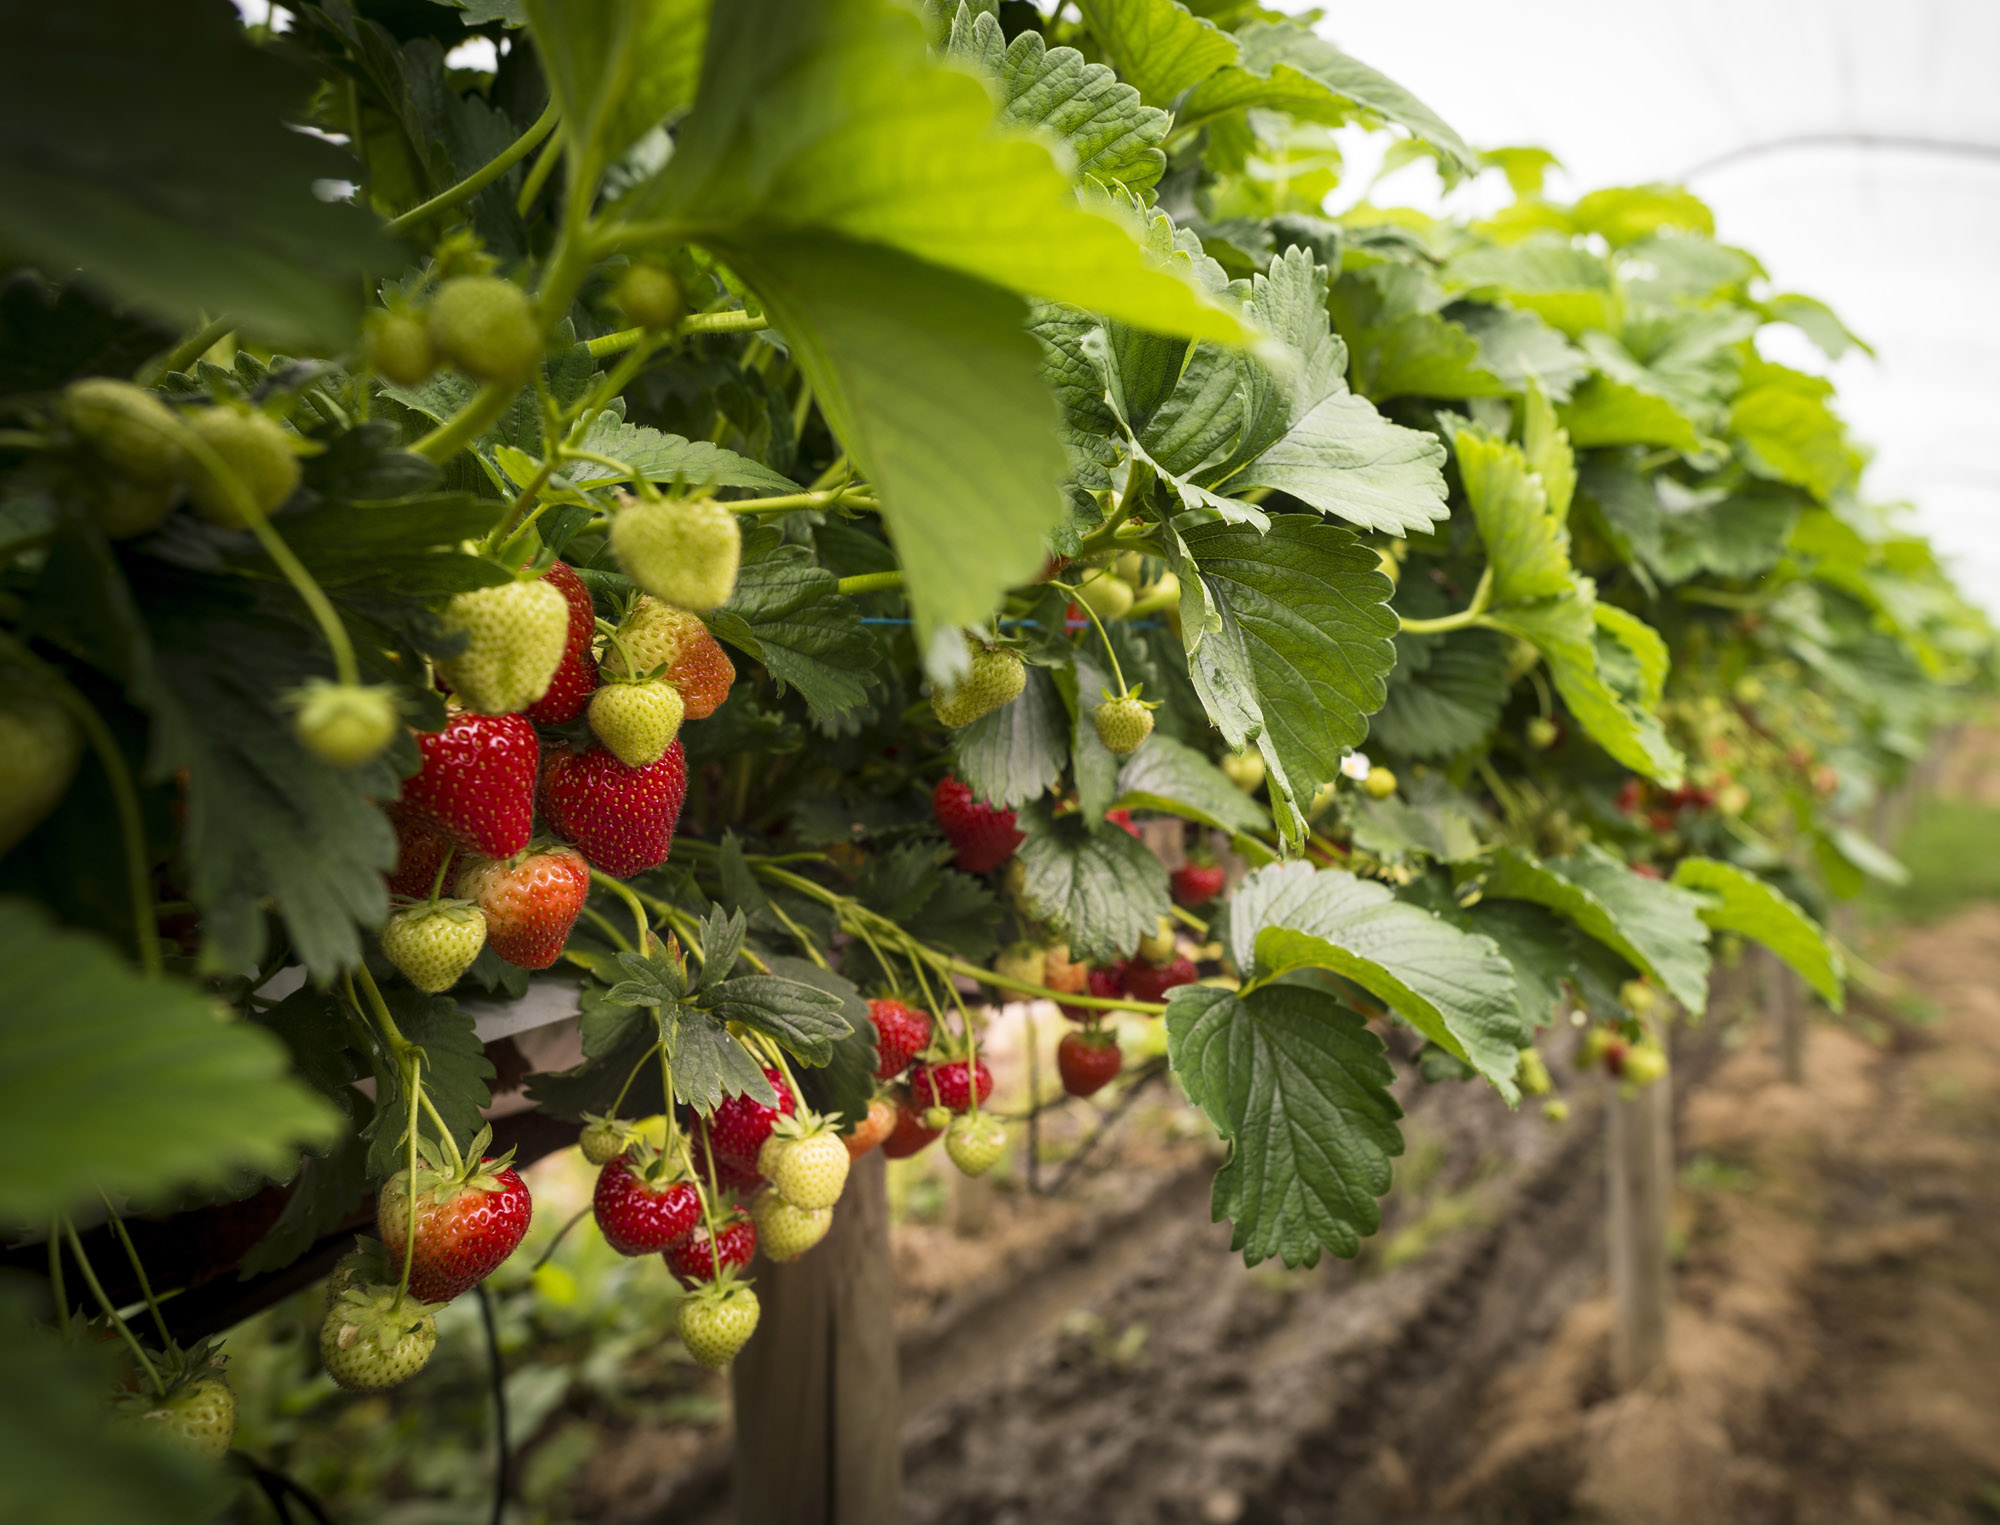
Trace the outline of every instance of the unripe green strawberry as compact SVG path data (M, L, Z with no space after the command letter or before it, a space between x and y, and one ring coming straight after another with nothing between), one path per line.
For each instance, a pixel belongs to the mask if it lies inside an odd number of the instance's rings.
M1247 794L1253 794L1263 785L1268 767L1260 752L1253 747L1243 752L1230 754L1222 759L1221 768L1235 786Z
M228 1453L235 1433L237 1407L234 1393L220 1377L208 1374L178 1383L163 1397L149 1395L129 1397L119 1405L119 1419L164 1439L207 1462L219 1462Z
M735 513L712 499L672 499L648 502L628 498L612 520L610 540L621 569L642 589L669 604L700 614L726 604L734 590L741 561L741 534Z
M1107 750L1118 756L1125 756L1137 750L1153 732L1154 724L1150 706L1131 693L1106 700L1093 711L1093 720L1098 737Z
M562 594L551 584L537 580L519 580L454 595L442 614L446 630L467 632L470 641L462 652L436 665L468 710L496 716L520 711L544 695L562 659L568 641L569 607Z
M755 1332L761 1310L754 1291L746 1283L732 1282L725 1286L709 1283L685 1297L676 1310L676 1328L689 1354L700 1364L714 1370L728 1365Z
M486 922L476 907L464 901L443 901L406 907L395 912L383 929L380 940L383 953L412 984L426 993L438 994L450 989L473 963L486 941Z
M340 770L357 767L377 756L395 735L399 725L393 690L385 686L346 684L317 679L309 681L296 695L295 733L302 744L320 760Z
M1547 750L1554 746L1560 735L1560 728L1554 720L1544 716L1535 716L1528 721L1525 730L1525 737L1530 747L1536 750Z
M781 1117L760 1149L757 1162L758 1170L786 1201L807 1211L832 1208L839 1199L849 1174L850 1157L839 1136L815 1120L801 1126L795 1118Z
M290 432L265 414L218 404L189 414L186 425L231 474L231 478L218 477L199 453L194 451L188 486L194 509L202 518L225 528L243 529L250 523L237 492L239 485L259 514L268 516L284 503L298 487L303 472Z
M543 338L528 296L510 280L493 275L464 275L445 280L433 300L429 316L429 338L441 358L475 381L511 386L521 385L531 377L543 351Z
M405 1296L397 1309L394 1284L352 1286L333 1301L322 1323L319 1346L325 1368L339 1386L350 1391L377 1392L392 1389L425 1367L437 1342L433 1312L413 1297Z
M95 377L76 381L64 391L61 403L62 418L113 474L132 484L169 488L187 475L188 465L180 420L160 398L145 388L111 378Z
M70 784L80 755L82 738L76 723L62 706L42 695L16 690L11 693L0 692L0 854L4 854L23 838L57 805Z
M945 1138L946 1151L953 1162L966 1176L982 1177L998 1163L1005 1151L1006 1133L1004 1125L989 1113L967 1113L954 1118Z
M115 477L91 482L87 489L86 504L91 517L108 538L121 539L147 532L157 527L171 510L183 490L179 484L152 485Z
M436 354L428 328L423 320L407 313L376 309L368 315L364 325L362 360L365 367L397 386L408 388L417 386L432 374L436 366Z
M642 594L617 629L618 640L605 646L604 667L617 676L644 676L664 667L663 677L681 693L687 720L707 719L725 700L736 676L732 662L698 615Z
M993 967L995 973L1005 978L1036 986L1044 986L1047 963L1047 950L1031 942L1019 942L1008 947L995 957Z
M970 669L963 679L948 692L933 687L930 704L938 720L948 728L959 729L1016 700L1026 688L1025 666L1018 650L969 641Z
M1398 781L1392 771L1383 767L1372 767L1363 781L1363 789L1371 798L1384 799L1395 793Z
M1120 619L1130 610L1136 599L1136 593L1131 584L1112 573L1104 572L1093 576L1077 586L1076 600L1105 621Z
M663 680L645 680L636 682L613 682L603 685L592 696L588 710L589 727L601 743L628 767L642 768L659 761L678 734L686 709L679 691Z
M685 309L685 299L679 283L669 270L656 264L641 262L632 265L621 278L613 299L636 326L663 330L677 322Z
M1650 1086L1668 1074L1669 1064L1665 1051L1656 1044L1649 1041L1632 1045L1624 1055L1621 1078L1628 1093Z
M601 1167L625 1152L639 1136L637 1130L625 1120L584 1113L584 1126L579 1136L579 1146L587 1162Z
M1548 1122L1555 1124L1566 1122L1570 1114L1570 1108L1568 1102L1560 1098L1555 1098L1543 1103L1542 1114Z
M1153 932L1141 937L1136 950L1139 957L1153 964L1163 965L1171 963L1177 954L1177 944L1172 917L1161 914Z
M788 1201L773 1188L759 1193L751 1204L751 1215L757 1227L757 1245L769 1260L782 1263L797 1259L818 1244L829 1230L833 1214L831 1208L806 1209Z
M1545 1094L1552 1089L1552 1079L1541 1055L1535 1048L1526 1048L1519 1052L1516 1076L1517 1084L1523 1093L1529 1095Z

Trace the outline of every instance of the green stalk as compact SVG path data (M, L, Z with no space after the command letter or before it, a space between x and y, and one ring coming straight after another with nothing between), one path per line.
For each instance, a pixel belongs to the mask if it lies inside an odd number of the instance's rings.
M638 934L638 951L644 954L648 951L651 939L651 925L644 907L632 890L621 881L592 867L589 874L593 885L606 889L623 901L633 916Z
M1166 1005L1125 998L1098 997L1080 993L1061 992L1015 979L952 957L940 955L940 966L949 973L965 976L994 988L1032 997L1089 1009L1130 1011L1158 1016L1166 1011Z
M199 328L162 355L142 366L134 378L140 385L153 386L168 374L183 370L234 330L236 321L226 316L213 320Z
M156 1395L165 1396L165 1385L152 1361L110 1301L89 1262L72 1221L65 1215L61 1221L71 1252L86 1283L103 1313L130 1349Z
M1127 691L1115 650L1109 640L1107 631L1097 613L1080 595L1078 589L1068 584L1051 579L1048 585L1067 592L1089 618L1096 629L1112 668L1113 677L1122 697Z
M815 490L794 494L736 500L722 505L739 514L787 513L805 509L840 506L872 510L880 509L879 501L871 494L859 492L844 487L830 490Z
M100 1188L98 1193L106 1208L109 1222L134 1272L144 1300L163 1345L172 1345L172 1339L141 1259L120 1215L107 1194Z
M858 595L900 588L905 585L905 572L899 568L885 571L844 577L837 581L836 592L848 595Z
M399 1311L406 1296L414 1260L417 1220L417 1182L419 1115L418 1104L421 1097L421 1058L412 1051L403 1062L402 1067L410 1098L406 1130L406 1171L405 1194L407 1223L404 1261L391 1313Z
M556 124L558 110L552 98L542 115L502 153L455 185L386 223L385 230L393 234L400 234L436 215L469 200L502 176L547 137Z
M1490 604L1495 572L1490 562L1482 573L1468 608L1454 614L1430 619L1401 619L1400 629L1406 633L1434 634L1472 627L1480 622Z

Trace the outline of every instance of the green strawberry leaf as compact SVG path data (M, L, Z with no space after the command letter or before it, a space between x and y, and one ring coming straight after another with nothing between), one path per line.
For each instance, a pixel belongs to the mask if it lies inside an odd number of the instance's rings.
M767 1095L762 1064L713 1012L679 1001L658 1008L658 1036L670 1065L676 1100L707 1116L730 1094ZM769 1012L768 1019L773 1026L790 1026L787 1016ZM834 1002L829 1009L838 1011L838 1000L816 990L814 994ZM767 1009L746 1001L745 1010L762 1011Z
M1398 900L1386 886L1339 870L1317 870L1306 862L1264 867L1246 878L1231 897L1230 932L1232 961L1261 985L1299 968L1324 968L1356 983L1386 1003L1426 1037L1487 1076L1510 1102L1519 1098L1512 1081L1518 1050L1528 1039L1519 1022L1512 970L1489 939L1463 932L1417 906Z
M1382 706L1394 653L1395 617L1386 606L1392 589L1373 551L1359 545L1353 532L1299 515L1281 515L1263 536L1245 526L1210 524L1189 529L1180 538L1189 559L1178 569L1184 593L1183 626L1194 685L1211 719L1233 749L1254 738L1269 767L1269 791L1281 831L1294 841L1303 834L1302 806L1319 786L1337 777L1342 757L1366 738L1367 716ZM1185 598L1197 586L1216 612L1221 627L1209 633L1187 617Z
M1077 0L1084 21L1118 76L1154 105L1169 106L1186 90L1239 58L1240 50L1235 40L1210 21L1197 17L1176 0Z
M1493 731L1507 700L1507 643L1494 632L1473 629L1451 632L1441 637L1401 634L1397 637L1398 665L1391 673L1384 706L1370 719L1369 741L1398 754L1417 759L1445 760L1480 744ZM1427 666L1411 672L1407 649L1419 641L1428 649Z
M865 1116L874 1093L877 1053L868 1005L852 982L805 959L777 955L768 960L772 975L823 990L838 998L849 1031L832 1043L831 1054L825 1065L804 1070L795 1076L808 1104L823 1116L839 1115L842 1132L850 1132Z
M266 343L334 354L353 340L367 278L402 264L399 248L360 207L314 195L313 184L351 176L351 151L293 129L314 79L281 50L252 46L236 14L217 6L182 15L139 0L105 0L89 8L57 7L12 17L0 77L11 125L0 153L0 239L16 263L58 273L81 269L90 283L177 327L192 329L220 312ZM185 86L203 81L203 109L189 114Z
M1483 898L1469 908L1460 906L1450 894L1439 893L1422 898L1441 918L1464 931L1489 937L1513 969L1517 1004L1524 1031L1535 1032L1550 1024L1558 1014L1564 995L1563 988L1578 964L1579 942L1575 929L1543 906L1519 899Z
M1119 769L1114 807L1161 811L1236 834L1267 830L1271 823L1269 812L1260 802L1238 789L1221 769L1204 755L1169 735L1157 732Z
M247 1022L221 1020L212 998L174 978L143 979L98 939L56 927L37 907L0 899L0 1172L0 1220L35 1224L95 1201L98 1188L148 1204L185 1187L225 1185L246 1169L283 1180L295 1172L301 1148L326 1148L339 1137L343 1120L334 1106L289 1075L285 1048L270 1032Z
M1012 808L1045 794L1058 783L1069 760L1070 717L1048 669L1028 666L1026 687L1020 697L953 733L954 771L979 800Z
M1631 615L1596 603L1594 587L1588 579L1578 579L1574 593L1545 603L1501 609L1485 616L1488 625L1533 644L1548 661L1551 675L1567 707L1593 739L1621 764L1669 786L1679 784L1686 763L1667 737L1652 709L1658 698L1656 678L1664 680L1665 647L1655 632ZM1644 681L1640 694L1622 693L1608 681L1600 657L1598 638L1600 629L1626 652Z
M1457 132L1402 86L1350 56L1302 22L1287 18L1254 21L1237 32L1242 64L1219 68L1199 83L1182 104L1178 124L1184 128L1249 108L1276 109L1302 120L1343 124L1362 116L1380 118L1403 128L1434 151L1447 182L1479 172L1479 158Z
M1036 917L1060 927L1077 957L1105 963L1130 954L1170 908L1167 874L1159 859L1142 843L1117 826L1076 813L1056 818L1046 801L1036 801L1019 813L1018 824L1026 838L1017 856L1023 867L1021 895Z
M1797 904L1768 882L1731 864L1706 857L1686 857L1675 866L1672 883L1700 895L1705 902L1699 914L1708 925L1761 943L1791 966L1836 1012L1843 1007L1844 970L1841 958L1820 928Z
M909 841L870 857L856 880L854 895L871 909L896 922L920 940L942 945L972 960L982 960L994 950L998 909L992 894L978 879L941 864L942 853L934 841Z
M573 460L564 464L551 481L579 486L595 486L638 479L668 485L682 483L697 489L731 487L755 489L770 496L799 493L799 485L771 468L707 441L692 441L645 426L629 424L609 409L592 422L579 447L620 462L632 469L625 473L600 461Z
M1533 311L1459 303L1455 318L1479 343L1483 366L1499 378L1509 390L1524 390L1531 380L1550 398L1559 403L1568 401L1577 385L1589 375L1589 362L1554 328Z
M431 996L405 987L390 987L382 993L405 1039L423 1049L422 1088L451 1132L454 1143L463 1151L484 1124L481 1110L492 1102L488 1083L496 1073L476 1032L474 1019L448 995ZM398 1071L377 1064L376 1110L368 1130L367 1172L372 1180L383 1180L405 1166L404 1139L410 1108ZM425 1136L436 1137L435 1123L425 1114L418 1123Z
M1487 897L1528 900L1547 907L1657 981L1688 1010L1698 1016L1705 1008L1709 967L1708 932L1700 916L1705 900L1685 889L1638 875L1594 845L1573 858L1537 861L1515 848L1500 848L1486 866L1460 866L1460 879L1476 877Z
M1399 1109L1388 1088L1394 1076L1380 1040L1360 1017L1324 990L1300 983L1265 986L1246 995L1207 986L1184 986L1170 993L1166 1018L1170 1061L1190 1097L1231 1145L1213 1188L1212 1216L1233 1221L1232 1245L1252 1265L1276 1255L1288 1266L1315 1265L1323 1247L1350 1258L1380 1223L1378 1200L1391 1186L1391 1159L1403 1152Z
M815 984L769 975L738 975L707 993L704 1001L710 1013L724 1021L737 1023L770 1037L803 1064L822 1067L832 1060L836 1043L852 1031L841 996Z
M1124 184L1135 191L1146 191L1161 177L1167 161L1160 147L1172 123L1170 113L1142 104L1138 90L1121 82L1109 67L1088 61L1073 47L1048 47L1040 33L1028 28L1008 43L994 14L976 14L961 0L952 23L945 55L980 68L996 85L1000 100L999 122L1010 127L1043 127L1060 139L1075 157L1075 174Z
M713 634L762 663L779 684L795 686L817 718L828 719L865 703L877 657L875 642L861 624L856 602L838 593L836 577L817 565L806 547L783 544L778 530L764 525L745 537L742 569L729 603L706 618Z
M1569 560L1566 512L1556 512L1543 483L1518 446L1471 425L1461 425L1451 435L1462 481L1494 575L1493 601L1504 606L1562 597L1574 587L1575 576Z

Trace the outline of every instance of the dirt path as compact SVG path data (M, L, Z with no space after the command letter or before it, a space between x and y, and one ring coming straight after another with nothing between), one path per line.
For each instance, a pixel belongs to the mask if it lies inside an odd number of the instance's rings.
M1924 1026L1890 1023L1864 1001L1856 1013L1875 1042L1824 1024L1810 1034L1804 1088L1782 1085L1761 1035L1731 1056L1688 1103L1680 1134L1684 1178L1679 1220L1686 1247L1667 1369L1642 1391L1612 1398L1606 1378L1609 1308L1600 1298L1577 1306L1537 1358L1502 1375L1453 1439L1436 1431L1422 1455L1386 1450L1365 1473L1308 1496L1296 1489L1272 1498L1252 1516L1284 1521L1375 1520L1461 1525L1598 1520L1637 1525L1719 1521L1787 1525L1861 1525L2000 1520L2000 943L2000 906L1979 905L1933 927L1898 931L1881 962L1937 1006L1937 1020Z

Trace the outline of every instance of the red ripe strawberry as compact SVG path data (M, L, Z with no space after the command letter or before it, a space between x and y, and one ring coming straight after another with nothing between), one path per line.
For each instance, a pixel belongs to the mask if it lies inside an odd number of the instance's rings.
M524 712L535 722L546 725L564 724L578 719L598 684L598 668L592 654L596 628L596 616L590 592L573 568L557 560L541 578L563 595L569 610L567 637L563 655L545 693Z
M635 1256L662 1252L693 1229L702 1217L700 1196L692 1182L657 1177L657 1157L643 1165L630 1155L619 1155L601 1169L593 1197L593 1214L608 1244L622 1255Z
M1151 1002L1164 1002L1172 989L1195 982L1199 977L1197 968L1188 956L1180 955L1167 965L1155 965L1143 959L1135 959L1125 966L1122 980L1124 992L1133 999Z
M757 1159L779 1115L794 1115L794 1099L779 1070L767 1068L763 1072L770 1087L774 1104L748 1095L726 1095L708 1121L708 1133L718 1160L726 1161L753 1176L757 1174Z
M754 1223L741 1208L718 1220L715 1242L711 1243L707 1222L700 1221L684 1236L665 1248L664 1257L667 1266L685 1288L716 1280L726 1270L740 1271L748 1267L755 1255L757 1239Z
M505 861L475 859L457 877L455 892L460 898L475 901L487 920L487 944L504 960L524 969L545 969L555 964L586 901L590 884L588 867L580 853L567 846L530 851Z
M955 1113L969 1111L972 1105L972 1076L976 1073L979 1103L983 1105L990 1096L993 1084L991 1072L983 1061L977 1062L976 1071L963 1059L939 1064L920 1064L911 1071L910 1084L912 1098L923 1107L942 1106Z
M423 762L418 774L404 783L403 808L416 821L460 846L500 860L526 849L532 832L539 740L532 724L519 713L493 716L464 712L454 715L441 731L416 735Z
M1621 787L1617 799L1617 808L1620 812L1628 815L1637 813L1644 797L1645 787L1642 781L1635 777L1629 777Z
M387 812L396 832L398 850L396 863L387 880L391 893L414 899L428 899L451 844L411 816L410 812L399 806L389 806Z
M409 1282L410 1294L425 1303L446 1303L477 1284L508 1258L524 1237L531 1218L531 1200L522 1179L506 1160L480 1158L462 1174L424 1165L417 1171L417 1229ZM383 1186L378 1201L378 1229L400 1276L407 1236L409 1204L406 1172L400 1172Z
M1067 1094L1076 1097L1088 1097L1110 1082L1122 1069L1123 1055L1112 1034L1099 1027L1066 1033L1057 1048L1057 1062L1063 1088Z
M1174 900L1184 907L1193 908L1206 904L1220 894L1226 883L1226 872L1220 865L1189 863L1172 872L1171 889Z
M1099 998L1116 999L1126 994L1123 981L1126 964L1122 961L1107 968L1094 967L1088 970L1085 993ZM1062 1003L1060 1008L1069 1019L1079 1022L1098 1021L1104 1014L1104 1009L1079 1006Z
M717 1154L712 1156L708 1146L707 1123L698 1118L690 1129L690 1155L691 1167L701 1182L725 1196L748 1197L765 1185L763 1177L754 1170L741 1167Z
M933 1022L930 1014L893 999L872 999L868 1004L877 1039L878 1060L876 1079L888 1080L897 1077L932 1040Z
M899 1089L894 1095L895 1117L893 1128L881 1145L883 1154L889 1158L899 1159L911 1156L928 1146L940 1136L943 1130L929 1128L922 1122L928 1103L921 1103L907 1091Z
M1655 865L1645 862L1635 862L1629 866L1632 872L1642 877L1655 880L1660 880L1664 878L1662 871Z
M949 774L937 784L933 799L934 816L956 852L955 866L968 873L988 872L1010 859L1026 837L1016 829L1016 814L975 799L969 787Z
M563 744L552 749L542 776L541 802L544 815L558 832L575 843L592 866L613 877L627 878L667 861L687 784L685 753L678 737L659 761L641 769L628 768L600 744L578 754Z
M1118 826L1136 839L1141 833L1131 819L1131 813L1129 809L1122 808L1106 811L1105 820Z

